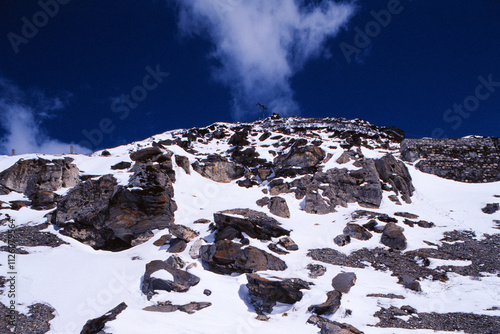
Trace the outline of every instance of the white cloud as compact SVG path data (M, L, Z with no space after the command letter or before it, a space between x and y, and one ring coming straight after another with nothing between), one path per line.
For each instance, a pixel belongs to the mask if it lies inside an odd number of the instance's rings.
M215 78L230 88L233 96L233 110L236 118L241 119L247 113L257 112L256 103L261 102L273 111L285 115L295 114L299 112L290 84L290 79L300 70L307 61L321 55L324 50L324 44L327 39L336 35L341 27L348 21L354 10L354 5L326 0L307 5L302 0L177 0L179 7L179 28L187 35L208 35L215 47L212 55L221 65L212 72Z
M57 110L64 108L65 102L59 98L47 98L42 92L34 92L28 93L24 92L17 86L6 79L0 78L0 125L4 133L0 139L0 154L10 154L12 149L15 149L16 154L33 153L58 154L69 153L69 147L73 144L75 153L81 153L86 154L91 152L88 149L72 143L65 143L47 136L42 126L43 120L50 118L52 113Z

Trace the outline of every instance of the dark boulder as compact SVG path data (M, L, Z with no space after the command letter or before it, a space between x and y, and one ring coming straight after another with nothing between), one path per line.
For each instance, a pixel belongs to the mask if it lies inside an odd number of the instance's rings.
M398 250L402 250L406 249L407 245L406 238L403 233L404 229L400 227L393 223L388 223L385 227L383 231L381 239L381 243L393 249Z
M325 266L317 264L311 264L313 263L309 264L308 264L306 268L307 269L309 270L308 276L313 279L315 279L325 274L327 270Z
M481 209L483 213L488 214L492 214L500 210L500 204L498 203L488 203L485 207Z
M268 205L270 212L275 215L284 218L290 218L290 213L286 200L280 197L274 196L273 198L272 196Z
M245 169L243 165L228 161L228 160L216 154L212 154L205 159L196 162L192 164L193 169L202 176L217 182L228 183L234 180L241 178L245 173Z
M132 164L131 162L123 161L111 166L112 171L113 170L119 170L128 169L130 168Z
M347 245L350 243L351 239L349 235L341 234L342 235L338 235L333 239L334 243L340 247L342 247Z
M314 167L318 165L325 157L325 152L320 148L314 145L308 145L306 146L293 146L288 153L279 155L274 159L274 163L279 169L294 167L303 168Z
M190 287L197 285L200 281L199 277L191 274L189 272L178 269L171 265L166 261L155 260L150 262L146 266L146 270L142 281L141 288L142 293L147 296L149 301L154 294L156 290L163 290L169 292L173 291L178 292L184 292L188 291ZM172 275L174 280L166 280L150 276L160 270L164 270Z
M120 313L127 308L127 304L123 302L102 316L97 318L92 319L87 321L82 330L79 334L95 334L104 333L102 332L107 322L115 320Z
M344 229L343 231L344 235L350 236L352 238L360 240L369 240L372 236L372 234L365 228L364 227L357 224L352 223L348 223Z
M348 293L352 287L353 286L355 285L356 280L356 276L354 272L344 272L337 274L332 280L332 286L335 290L340 292L343 293Z
M153 146L136 151L130 154L130 157L132 161L145 162L152 161L156 161L163 152L159 147L155 146Z
M189 158L185 157L186 156L175 155L174 157L176 165L180 167L189 175L190 173L190 167Z
M281 227L279 222L276 219L272 218L261 212L249 209L233 209L218 212L214 214L214 221L218 230L220 231L229 226L243 233L246 233L249 237L264 240L271 240L272 237L277 237L289 235L289 231Z
M403 200L407 203L412 203L410 198L413 194L414 188L411 177L407 168L402 161L396 160L392 154L387 154L380 159L375 159L375 165L378 173L381 179L385 182L389 183L396 194L401 194Z
M287 266L284 261L266 252L254 247L250 246L243 248L242 244L233 242L226 240L222 240L214 243L215 244L201 246L200 251L200 255L205 269L219 274L246 273L250 273L262 270L276 270L280 271L285 270Z
M247 286L252 305L255 307L256 312L260 314L267 313L271 313L273 308L278 302L288 304L293 304L301 300L303 296L302 289L310 289L310 283L297 278L289 278L285 279L273 277L274 278L265 278L255 274L247 274Z
M310 306L307 310L318 315L332 315L337 311L341 304L342 293L336 290L335 291L331 291L327 293L327 299L324 303Z

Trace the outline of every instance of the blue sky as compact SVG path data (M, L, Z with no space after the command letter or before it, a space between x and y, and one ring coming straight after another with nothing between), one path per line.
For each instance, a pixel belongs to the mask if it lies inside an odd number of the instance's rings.
M172 129L207 125L219 121L250 121L258 118L257 102L285 116L362 118L381 126L399 126L410 137L461 137L467 135L499 136L500 110L500 2L493 0L466 1L462 0L360 0L356 1L242 0L46 0L34 1L4 0L0 4L0 153L7 154L14 147L18 153L32 152L61 153L68 150L71 142L81 153L131 142Z

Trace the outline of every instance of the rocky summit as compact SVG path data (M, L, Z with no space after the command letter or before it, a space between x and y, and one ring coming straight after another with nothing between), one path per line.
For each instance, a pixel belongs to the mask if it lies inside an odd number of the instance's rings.
M204 127L169 131L137 142L84 155L44 155L0 156L0 317L0 333L104 333L127 334L170 332L175 333L444 333L500 333L500 150L498 138L470 137L455 139L406 139L403 131L394 127L379 127L359 119L327 118L323 119L274 116L250 123L217 123Z

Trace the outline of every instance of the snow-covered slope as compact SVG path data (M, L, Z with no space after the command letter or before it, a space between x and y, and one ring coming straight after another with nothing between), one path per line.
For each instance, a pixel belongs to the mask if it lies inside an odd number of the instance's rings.
M153 146L188 158L190 165L214 153L233 161L235 147L254 147L260 159L269 161L270 175L264 180L246 166L246 176L226 182L217 182L189 168L190 175L172 159L174 201L177 206L174 223L197 231L200 235L189 241L186 248L176 255L186 262L185 270L201 280L186 292L159 291L149 300L141 290L146 264L156 260L166 261L171 255L168 243L160 246L152 244L167 233L168 229L152 229L154 237L122 251L97 250L62 233L60 227L50 224L41 231L53 234L66 243L57 247L39 246L35 247L19 246L29 254L15 254L15 270L9 270L7 247L1 253L0 277L16 277L15 298L9 298L9 282L5 282L0 302L8 307L13 299L18 312L27 314L31 305L38 303L49 305L54 310L48 333L79 333L89 319L98 318L122 302L129 306L105 325L104 332L121 334L158 333L331 333L306 322L311 317L310 306L323 303L332 287L332 279L341 272L355 272L357 279L350 291L342 294L341 304L334 314L323 316L331 321L350 324L365 333L447 333L470 315L481 315L471 327L484 328L473 331L465 325L463 333L500 333L500 268L490 269L498 263L500 246L497 239L491 239L477 254L444 256L439 246L466 244L465 254L476 251L475 245L498 233L500 211L487 214L481 210L489 203L500 203L500 182L480 183L462 183L419 172L412 163L405 162L414 187L410 203L405 202L398 191L383 190L379 208L353 202L335 206L335 212L315 214L304 211L305 200L292 191L276 194L285 200L289 211L289 218L273 215L266 206L260 206L255 202L270 194L273 180L279 178L289 183L305 176L333 169L355 171L362 169L355 162L361 159L380 159L388 153L399 159L399 141L389 132L360 121L308 120L301 119L269 120L247 124L214 124L211 128L170 131L141 141L95 153L90 156L70 155L81 176L92 175L92 181L110 173L117 181L117 186L128 187L134 169L112 169L118 162L132 162L130 153ZM214 222L214 213L234 208L246 208L263 212L278 221L298 246L298 250L281 255L271 251L268 246L279 241L279 237L263 240L247 238L248 244L273 255L287 263L286 271L266 270L256 272L263 277L298 278L314 284L303 292L301 300L293 304L278 303L264 321L259 320L249 295L246 274L223 275L206 270L202 259L193 259L189 252L197 239L204 238L203 244L212 244L217 233L211 225L195 223L199 218ZM436 279L431 276L415 277L415 267L408 273L421 287L412 289L400 282L406 268L399 277L390 265L375 265L368 255L361 266L332 264L336 261L315 260L309 251L331 249L348 256L376 250L380 254L411 254L416 266L442 273L445 279ZM12 191L0 197L1 204L0 219L10 218L17 228L45 223L55 209L36 210L31 207L27 195ZM277 175L275 157L288 154L296 147L293 142L301 138L323 150L324 156L313 170L297 169L295 175ZM380 328L381 318L375 315L381 310L401 310L405 304L418 312L392 313L392 323L407 322L434 313L448 317L450 324L440 329L438 325L427 325L427 329L398 324L397 328ZM392 250L381 242L381 231L387 223L373 216L374 212L396 219L406 238L406 250ZM347 223L365 224L375 218L379 230L371 231L372 238L364 241L352 238L349 244L341 247L332 240L343 233ZM179 306L194 302L210 302L210 306L190 314L183 312L150 312L142 309L167 301ZM0 156L0 171L5 170L20 160L38 159L55 160L63 156L32 155ZM408 225L398 212L410 213L419 217L408 220L432 223L430 228ZM327 270L321 277L310 278L309 264L321 265ZM343 163L337 161L348 150L359 156ZM474 236L463 233L458 237L445 239L445 232L470 231ZM242 133L247 143L230 143L235 133ZM154 273L158 279L172 280L172 274L163 271ZM244 178L252 179L255 184L248 187L237 185ZM473 265L484 266L486 271L459 270ZM71 190L63 187L55 191L63 199ZM0 234L11 230L7 220L0 227ZM20 209L12 206L15 201L27 201ZM359 210L371 211L372 217L360 215ZM419 257L410 252L428 249ZM226 136L212 135L219 128ZM360 139L352 138L353 133L362 134ZM267 139L260 137L268 131ZM7 239L0 246L8 246Z

